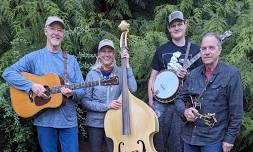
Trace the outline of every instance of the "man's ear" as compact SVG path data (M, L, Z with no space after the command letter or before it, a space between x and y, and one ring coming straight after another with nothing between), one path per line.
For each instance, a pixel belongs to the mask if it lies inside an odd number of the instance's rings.
M47 29L45 27L44 29L44 33L46 36L47 33Z

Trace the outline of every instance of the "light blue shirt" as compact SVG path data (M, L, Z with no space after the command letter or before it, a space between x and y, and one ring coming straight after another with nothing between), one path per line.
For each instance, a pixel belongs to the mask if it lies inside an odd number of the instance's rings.
M58 75L63 78L64 76L64 61L62 51L55 53L50 52L47 48L44 48L39 50L32 52L26 55L14 64L6 68L2 75L5 80L11 85L20 90L28 92L32 86L32 82L24 78L19 74L22 72L26 72L31 73L37 75L45 75L49 73L54 73ZM52 109L48 109L44 110L35 116L34 125L46 127L63 128L77 127L76 103L76 100L84 93L84 89L79 89L74 91L75 97L72 99L67 100L66 104L60 106L60 107ZM68 79L69 83L77 83L84 82L80 68L75 56L67 54L67 67Z
M110 75L109 77L114 76L118 76L119 78L119 84L117 85L101 86L96 86L89 88L86 89L86 93L82 99L82 104L85 109L87 109L86 122L84 123L88 126L92 127L103 128L104 126L104 118L106 113L109 108L109 104L114 100L118 99L121 93L122 89L122 69L118 67L114 67L114 69ZM133 92L137 90L137 83L133 73L132 68L128 67L127 70L128 87L131 92ZM86 81L93 81L101 79L103 79L103 75L99 69L94 69L96 70L92 70L87 74Z

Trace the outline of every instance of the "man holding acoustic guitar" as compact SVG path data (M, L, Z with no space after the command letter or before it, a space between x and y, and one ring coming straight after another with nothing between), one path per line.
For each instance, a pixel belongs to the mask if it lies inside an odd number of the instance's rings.
M183 143L181 139L181 135L182 121L175 111L175 107L174 100L181 85L182 79L186 78L187 72L186 63L192 58L199 52L199 48L197 45L193 44L186 40L185 35L187 27L184 17L182 12L178 11L174 11L168 16L167 21L167 30L171 39L171 41L159 47L156 51L151 64L152 71L150 77L148 84L148 89L149 105L153 108L157 115L159 120L159 133L156 134L154 138L154 142L157 152L164 152L165 147L168 143L169 152L181 152L182 150ZM200 65L201 61L197 60L188 70L190 70Z
M184 152L230 152L233 146L236 136L239 132L243 114L243 93L242 82L240 76L240 71L234 66L222 63L219 58L222 49L221 44L221 39L219 35L215 33L206 33L201 39L201 43L200 52L203 65L200 66L191 71L185 82L183 87L175 103L179 114L186 120L183 131L182 136L184 143ZM191 100L189 105L189 100L186 99L190 96ZM185 104L191 106L185 107Z
M34 124L37 130L38 138L41 148L43 152L57 151L58 139L60 143L62 152L75 152L79 151L78 142L78 133L76 109L76 101L84 93L82 89L80 89L73 91L67 87L60 87L50 88L50 82L53 82L53 75L57 75L60 77L64 78L64 84L80 83L84 82L79 65L75 57L64 52L61 47L61 43L64 37L64 31L65 25L62 19L56 16L49 16L46 21L44 31L46 38L46 47L32 52L26 55L14 64L4 70L3 77L11 86L25 93L25 95L29 101L23 101L22 99L18 99L21 105L13 105L15 110L23 110L25 112L32 112L32 107L36 108L36 107L40 108L38 113L34 117ZM49 93L55 92L58 100L62 100L61 92L67 101L61 105L62 101L56 101L61 103L53 106L55 97ZM50 73L52 77L48 76L41 80L39 78ZM34 114L29 114L23 117L29 117ZM28 78L30 75L35 81ZM15 94L10 96L15 99ZM31 104L32 106L26 106L26 104ZM45 108L47 104L49 108ZM60 82L56 85L61 85ZM22 96L17 95L18 98Z

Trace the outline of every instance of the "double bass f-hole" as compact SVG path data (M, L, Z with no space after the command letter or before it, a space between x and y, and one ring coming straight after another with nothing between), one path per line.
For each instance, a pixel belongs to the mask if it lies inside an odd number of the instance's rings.
M142 140L138 140L137 143L137 144L141 144L142 146L142 152L147 152L146 149L144 142ZM122 151L121 150L124 145L125 145L124 142L120 142L118 146L118 152L124 152ZM133 150L130 152L141 152L138 150ZM121 146L122 146L122 147L121 148Z

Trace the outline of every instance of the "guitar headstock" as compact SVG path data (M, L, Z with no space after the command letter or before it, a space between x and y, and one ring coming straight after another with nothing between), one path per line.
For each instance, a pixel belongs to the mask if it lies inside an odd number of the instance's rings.
M203 118L204 122L208 127L212 128L215 124L217 121L216 116L215 118L215 113L208 113L204 115Z
M100 80L100 85L104 86L111 85L118 85L119 84L119 80L118 76L114 76L112 77L108 78L110 79L104 79Z
M227 38L231 36L232 35L232 31L230 30L225 31L223 34L220 35L221 42L222 41Z

